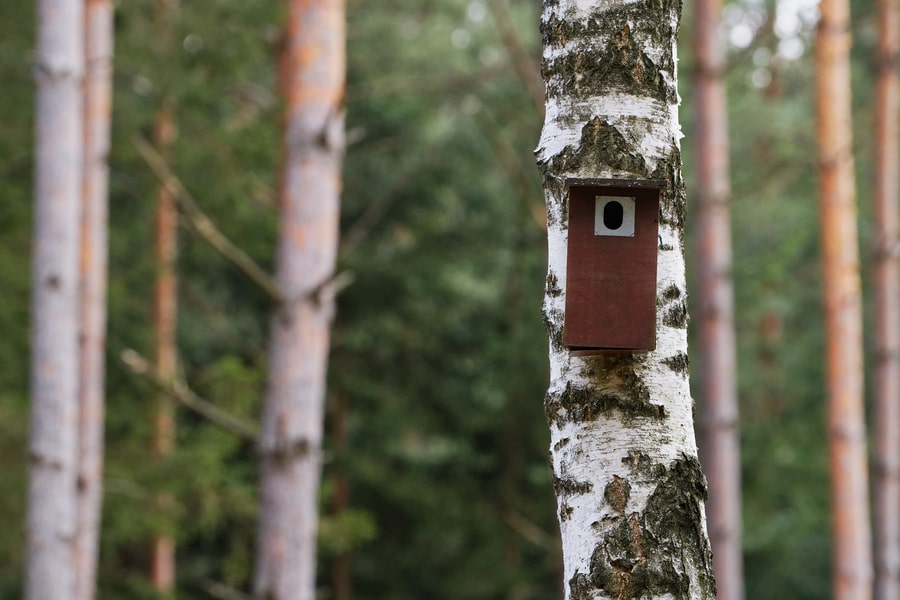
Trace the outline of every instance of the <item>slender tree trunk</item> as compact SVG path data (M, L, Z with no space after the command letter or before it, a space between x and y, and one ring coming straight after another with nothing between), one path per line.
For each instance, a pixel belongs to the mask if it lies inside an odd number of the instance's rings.
M346 458L349 414L349 401L346 393L340 391L335 394L336 402L333 425L333 441L338 462L334 477L335 488L332 507L333 513L339 519L350 507L350 484L345 462ZM353 595L352 582L352 551L348 549L335 557L332 570L333 600L351 600Z
M866 443L863 407L862 307L859 267L852 142L849 51L851 46L849 3L845 0L821 0L816 47L816 101L819 147L821 234L823 255L829 410L828 420L832 491L833 521L834 599L839 600L858 600L871 598L872 576Z
M79 262L83 151L84 0L40 0L38 6L36 142L35 159L35 223L32 261L31 414L25 594L27 600L69 599L75 596L76 472L78 449Z
M681 4L674 0L646 3L611 3L598 0L545 0L542 21L547 108L537 158L543 174L548 213L549 262L544 312L550 339L551 382L544 404L551 431L551 452L563 545L566 599L663 598L715 598L715 585L704 517L706 483L697 458L687 366L687 318L683 240L685 201L678 141L675 45ZM565 182L568 177L626 180L647 179L664 181L659 208L656 349L650 352L587 356L573 355L564 344L567 284L568 204Z
M287 300L278 307L271 324L270 361L260 440L261 498L255 582L255 597L267 600L313 600L315 593L317 499L320 476L325 381L329 344L329 332L334 303L332 280L337 251L341 154L343 146L343 123L342 108L345 66L345 0L290 0L285 38L282 87L286 97L286 135L280 194L280 225L276 257L276 280Z
M517 31L511 15L508 0L490 0L490 7L499 33L517 75L534 102L538 112L542 114L544 109L544 94L543 83L538 66L529 54L528 50L524 45Z
M157 271L154 292L155 365L157 373L166 381L174 381L177 374L177 347L176 340L177 318L177 235L178 225L177 200L171 186L160 185L158 189L155 222L155 251ZM158 592L169 593L174 589L176 572L175 567L175 541L170 531L156 534L153 543L151 565L151 581ZM158 462L168 460L174 449L175 427L175 404L171 397L161 393L157 398L157 409L154 426L153 453ZM177 135L174 120L174 97L167 91L163 96L155 118L153 136L160 154L166 157ZM159 0L160 36L159 42L162 46L161 56L169 56L174 43L173 26L179 0ZM157 499L158 508L164 513L170 513L174 500L170 492L162 492Z
M177 210L175 194L168 186L160 185L157 196L155 249L157 265L157 272L154 293L154 329L156 336L156 370L165 381L174 381L177 369L176 330L177 324ZM151 577L155 590L166 593L173 589L175 577L175 542L170 532L158 533L153 542ZM167 394L160 394L157 398L157 410L154 425L153 454L157 460L163 461L170 457L174 448L175 424L175 408L173 400ZM167 96L156 118L154 139L163 153L173 140L172 105L171 97ZM159 509L164 512L170 512L173 500L170 493L162 492L157 499Z
M77 600L91 600L95 597L98 550L102 504L102 479L104 436L104 409L108 204L108 162L112 93L113 7L109 0L85 0L85 52L86 64L84 92L84 166L81 255L81 351L79 401L79 455L77 488L78 500L78 526L76 544Z
M879 0L878 5L878 75L876 92L875 163L875 206L876 248L874 281L876 354L875 377L875 455L876 473L874 506L875 516L875 600L895 600L900 597L900 302L900 199L897 194L900 183L900 124L897 117L900 104L900 74L897 69L900 56L900 7L896 0Z
M731 273L731 256L729 154L726 95L723 75L725 56L720 30L721 0L696 0L693 43L697 66L694 79L695 141L697 152L697 200L695 212L696 250L700 311L698 322L701 363L700 376L701 380L700 443L702 463L709 480L710 493L707 511L719 600L741 600L743 596L743 575L741 542L740 455L733 296Z

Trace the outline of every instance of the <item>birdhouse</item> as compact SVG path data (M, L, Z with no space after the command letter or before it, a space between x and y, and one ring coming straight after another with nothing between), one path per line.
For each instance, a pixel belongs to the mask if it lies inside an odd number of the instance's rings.
M640 180L568 179L567 183L568 197L568 235L566 301L564 343L574 354L633 353L654 350L656 345L656 293L659 203L661 190L666 186L666 181Z

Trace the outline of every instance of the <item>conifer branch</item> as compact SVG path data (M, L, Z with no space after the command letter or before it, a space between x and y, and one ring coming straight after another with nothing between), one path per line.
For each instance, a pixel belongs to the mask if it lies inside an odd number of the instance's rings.
M501 39L510 57L517 75L533 101L538 112L542 117L545 111L544 84L539 67L526 48L516 28L510 13L510 8L506 0L490 0L490 7Z
M124 349L120 356L121 360L133 373L146 378L164 393L194 412L220 427L245 439L252 441L257 441L258 432L256 427L249 424L200 397L190 389L184 381L178 380L167 380L160 375L149 361L133 349Z
M171 190L192 228L248 278L262 288L273 301L280 304L286 300L280 288L271 275L221 232L212 221L201 209L193 197L167 164L165 160L153 146L141 136L136 136L134 142L138 152L162 184Z

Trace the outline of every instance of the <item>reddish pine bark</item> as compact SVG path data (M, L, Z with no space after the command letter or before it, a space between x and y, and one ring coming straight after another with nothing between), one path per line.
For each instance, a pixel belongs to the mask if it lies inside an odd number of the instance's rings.
M900 597L900 305L897 300L900 296L900 227L898 189L900 185L900 125L897 112L900 99L900 75L897 70L897 61L900 54L900 8L895 0L878 0L878 76L876 90L875 165L875 206L876 250L874 276L876 361L875 370L875 460L876 470L874 491L875 551L875 600L894 600Z
M176 377L177 361L176 337L177 319L177 229L178 225L177 200L171 187L161 184L157 192L154 241L157 272L154 290L153 312L155 339L155 369L163 380L170 381ZM157 533L153 541L150 570L152 584L158 592L167 593L175 588L175 542L170 532ZM157 397L157 410L154 424L153 455L159 461L165 461L174 451L175 421L175 408L173 400L166 394ZM166 156L177 135L174 120L174 99L168 92L163 97L155 119L153 136L160 153ZM164 57L174 45L173 24L179 0L158 0L161 24L160 41ZM165 492L157 496L157 508L164 513L170 512L173 502L172 494Z
M156 371L163 380L170 381L175 378L177 365L176 337L177 315L177 209L175 196L170 187L161 184L157 194L155 245L157 272L154 293L154 329L156 337ZM170 533L163 533L154 538L151 568L151 579L156 590L166 592L173 589L175 574L175 543ZM156 459L164 460L171 455L174 447L175 424L174 403L169 396L162 394L157 398L157 411L154 426L153 453ZM154 134L156 142L162 153L174 141L174 128L172 122L172 100L167 95L157 115ZM169 493L161 493L157 500L159 509L167 513L171 507L172 499Z
M112 92L113 6L109 0L85 0L85 52L86 64L84 94L84 166L81 255L81 350L79 400L78 526L76 542L77 600L94 599L103 490L102 483L103 451L107 266L108 162Z
M26 533L25 599L30 600L64 599L74 597L76 582L75 552L76 520L76 466L78 451L78 401L79 269L83 147L84 0L40 0L37 4L36 126L34 227L32 262L31 341L31 405L29 482Z
M723 75L725 56L720 34L721 0L696 0L693 43L697 66L694 79L695 135L697 158L697 192L695 209L696 251L700 310L698 319L700 362L701 411L699 415L699 438L701 459L709 482L708 523L719 600L740 600L743 596L743 571L741 541L741 475L736 372L733 287L731 277L731 257L729 151L726 96Z
M260 441L261 493L255 581L255 597L268 600L314 599L315 584L317 499L320 476L324 394L333 294L330 283L335 265L338 236L340 169L343 140L342 106L345 68L345 6L343 0L292 0L289 4L284 48L282 88L286 103L284 162L280 192L280 224L276 254L276 281L287 300L278 307L272 321L267 389L264 401Z
M833 521L834 600L863 600L871 597L872 575L869 516L868 477L863 400L862 305L858 253L857 223L852 148L850 69L850 13L848 0L821 0L816 45L816 104L819 152L819 186L826 337L828 399L828 423Z

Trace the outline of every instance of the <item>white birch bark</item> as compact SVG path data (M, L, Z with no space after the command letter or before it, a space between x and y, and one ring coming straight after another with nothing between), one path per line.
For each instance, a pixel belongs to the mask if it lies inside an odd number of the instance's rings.
M32 262L31 405L30 456L26 548L25 600L68 599L75 595L76 471L78 415L78 315L83 112L82 84L84 68L83 35L83 0L42 0L38 2L36 145L34 231Z
M334 309L333 277L338 248L340 172L343 150L343 102L346 61L345 1L341 0L292 0L288 7L284 52L280 68L286 104L285 137L275 275L279 291L288 299L278 306L272 320L268 376L259 445L260 465L260 508L254 591L256 600L315 600L316 548L319 486L322 457L323 420L331 321Z
M697 457L687 365L687 304L683 245L685 202L679 148L680 130L677 118L676 48L680 3L675 0L545 0L542 18L547 105L545 122L536 156L543 175L548 214L549 261L544 313L550 339L551 382L544 404L551 432L551 453L563 543L565 598L570 600L642 598L715 598L715 587L704 514L706 484ZM568 211L565 179L570 178L666 180L660 203L657 290L657 350L642 354L572 356L564 344Z

